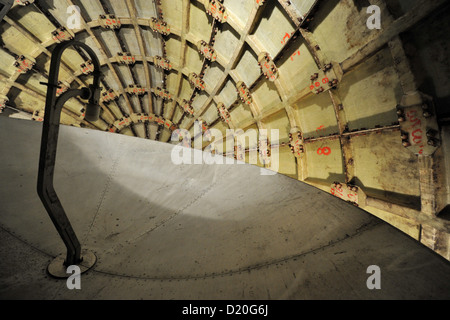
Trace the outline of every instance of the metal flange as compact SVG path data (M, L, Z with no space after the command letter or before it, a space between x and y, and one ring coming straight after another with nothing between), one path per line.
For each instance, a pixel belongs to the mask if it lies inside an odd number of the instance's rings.
M54 259L49 265L47 269L48 273L52 276L56 278L61 279L69 278L71 276L70 272L68 275L67 270L68 266L65 264L65 260L66 254L61 254ZM93 252L86 250L82 250L81 255L81 262L76 265L80 268L81 273L84 273L89 270L96 264L97 258Z

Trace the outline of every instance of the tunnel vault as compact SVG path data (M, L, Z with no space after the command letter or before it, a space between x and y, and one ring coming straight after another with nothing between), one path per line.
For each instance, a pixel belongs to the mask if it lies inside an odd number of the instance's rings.
M47 81L52 49L57 44L74 38L92 47L100 59L104 76L100 119L92 123L85 119L85 101L73 98L64 107L60 123L170 143L172 133L180 128L190 132L192 146L200 143L205 150L210 143L194 132L195 120L203 120L203 129L218 129L225 139L228 130L279 130L279 140L273 141L268 137L268 150L279 152L279 173L307 183L352 203L391 224L444 257L450 260L449 182L450 158L448 105L450 96L448 51L449 3L444 0L431 1L293 0L288 1L240 0L209 1L85 0L21 0L16 2L0 23L0 108L3 116L39 121L43 120L46 88L39 83ZM80 88L87 85L93 64L82 50L71 49L63 56L58 95L70 88ZM225 141L214 142L214 150L235 159L239 150L244 151L243 160L248 162L251 151L260 148L259 144L237 146L236 150L226 150ZM380 28L370 28L368 21L376 11L367 11L370 5L380 9ZM257 165L271 169L270 165L258 161Z

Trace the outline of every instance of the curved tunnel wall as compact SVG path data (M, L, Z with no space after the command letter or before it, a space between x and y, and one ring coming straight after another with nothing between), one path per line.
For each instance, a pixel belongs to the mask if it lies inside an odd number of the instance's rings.
M101 119L94 123L84 121L84 101L74 100L67 104L62 119L63 124L117 132L132 136L168 142L174 129L188 129L195 145L194 120L203 120L207 128L219 130L225 137L227 129L279 130L279 141L268 140L271 151L279 154L279 172L354 202L363 209L385 220L450 260L450 229L446 213L449 203L449 155L448 102L449 92L448 57L449 8L446 1L362 1L358 0L330 1L222 1L223 10L215 10L209 1L102 1L56 1L17 2L1 23L0 78L0 99L6 116L42 120L46 88L38 83L46 81L52 46L73 36L94 48L101 60L105 77ZM89 65L83 52L72 50L65 55L60 88L83 86L90 81ZM381 29L368 29L368 5L380 7ZM79 6L81 24L75 29L68 29L68 6ZM133 121L137 114L154 115L159 121ZM259 145L241 145L247 162L251 151ZM420 120L421 135L412 127ZM215 147L225 153L224 145L216 142ZM425 137L428 129L433 130L430 137ZM199 141L204 149L209 142ZM130 118L129 125L120 125Z

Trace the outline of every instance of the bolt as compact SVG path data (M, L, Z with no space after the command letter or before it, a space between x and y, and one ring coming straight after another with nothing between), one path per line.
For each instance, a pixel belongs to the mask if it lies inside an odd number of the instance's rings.
M432 146L433 147L437 147L437 140L432 138L428 140L428 145Z
M408 147L412 146L411 145L408 141L403 141L402 145L407 148Z
M325 72L331 69L332 68L332 64L327 64L323 67L323 71Z
M430 118L432 116L430 112L427 111L423 113L423 116L426 118Z

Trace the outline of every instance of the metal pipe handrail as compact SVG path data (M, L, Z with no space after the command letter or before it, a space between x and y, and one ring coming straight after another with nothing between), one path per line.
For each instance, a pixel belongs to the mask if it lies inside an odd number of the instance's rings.
M67 249L67 254L64 263L65 266L76 265L82 262L81 251L81 245L62 206L54 189L53 185L61 112L65 102L71 98L78 96L85 100L89 99L85 118L90 121L96 121L99 116L100 108L98 104L101 89L99 85L101 80L100 63L94 51L89 47L83 43L76 41L71 41L57 45L54 50L52 55L48 83L44 85L48 86L42 135L37 190L38 194L43 204L65 245ZM70 89L57 98L56 93L61 59L63 52L70 46L77 46L81 47L89 54L94 66L94 83L87 88L75 89Z

